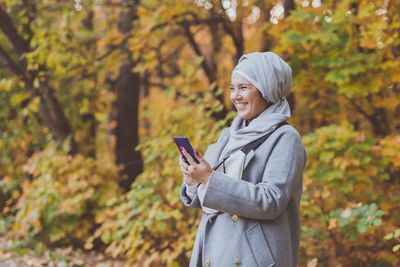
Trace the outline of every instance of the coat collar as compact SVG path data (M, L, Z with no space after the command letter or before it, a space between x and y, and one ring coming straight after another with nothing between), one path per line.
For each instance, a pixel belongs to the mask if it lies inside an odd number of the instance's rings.
M221 142L210 145L208 149L209 151L209 156L208 161L212 167L216 166L219 162L219 159L223 149L227 143L229 139L229 135L227 135ZM255 155L255 151L254 150L250 150L246 156L243 171L251 161Z
M223 149L227 143L229 139L229 137L225 137L221 142L215 143L209 146L208 148L209 156L208 160L209 164L213 167L217 165L219 162L219 158L221 154Z

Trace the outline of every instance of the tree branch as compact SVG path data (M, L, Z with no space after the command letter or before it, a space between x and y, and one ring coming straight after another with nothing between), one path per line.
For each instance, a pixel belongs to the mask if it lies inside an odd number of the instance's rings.
M369 114L358 105L350 98L345 95L343 95L354 108L369 120L371 121L373 118L371 117L373 116Z
M6 63L5 66L12 74L17 75L23 75L23 69L22 71L16 62L14 62L14 61L4 49L0 46L0 56L5 62Z
M172 16L170 21L167 21L156 25L152 27L150 31L152 32L160 28L171 25L171 22L177 21L177 24L191 26L206 24L206 25L215 24L221 22L221 18L217 16L213 16L208 18L202 19L198 18L197 14L189 11L188 12L181 14L179 14ZM192 20L184 19L183 19L181 23L180 20L186 16L188 15L192 16Z
M0 28L4 33L12 44L16 52L20 55L21 55L28 51L29 47L29 43L21 37L18 33L18 31L9 15L6 11L4 5L0 5Z
M210 68L205 59L205 57L202 53L198 45L194 39L194 37L191 32L188 25L186 23L182 23L183 28L186 36L191 46L195 52L197 56L204 58L201 64L201 65L207 76L210 84L216 80L215 74Z

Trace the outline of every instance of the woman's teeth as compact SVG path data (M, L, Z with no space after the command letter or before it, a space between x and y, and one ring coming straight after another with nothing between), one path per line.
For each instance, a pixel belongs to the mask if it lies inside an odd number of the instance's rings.
M244 107L248 104L246 103L237 103L236 105L238 109L241 109L246 108Z

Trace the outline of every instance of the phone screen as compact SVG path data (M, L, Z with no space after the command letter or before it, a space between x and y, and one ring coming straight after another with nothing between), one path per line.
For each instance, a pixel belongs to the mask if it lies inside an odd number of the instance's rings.
M183 136L175 136L173 138L177 146L185 161L187 163L190 165L186 158L183 154L180 148L180 147L184 147L186 151L190 154L197 164L198 163L199 163L198 159L195 156L194 150L193 149L187 137Z

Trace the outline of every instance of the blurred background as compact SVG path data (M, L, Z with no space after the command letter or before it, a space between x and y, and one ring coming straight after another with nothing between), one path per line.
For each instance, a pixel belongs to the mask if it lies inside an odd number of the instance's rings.
M178 163L179 153L171 137L177 135L187 135L195 148L202 152L217 139L221 130L229 125L236 114L229 100L230 73L242 54L257 51L274 51L287 61L293 69L293 88L287 97L293 110L290 122L301 134L309 157L304 174L302 206L302 234L298 266L400 266L400 0L167 0L163 1L149 0L0 0L0 210L0 255L10 258L26 255L47 256L41 263L56 262L74 266L87 265L86 258L74 261L66 256L61 259L55 248L63 248L84 253L94 252L118 259L131 266L187 266L201 212L184 207L179 198L179 189L182 179Z

